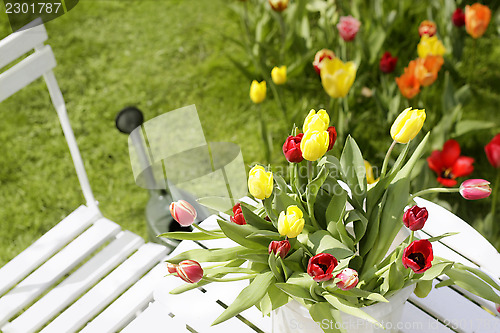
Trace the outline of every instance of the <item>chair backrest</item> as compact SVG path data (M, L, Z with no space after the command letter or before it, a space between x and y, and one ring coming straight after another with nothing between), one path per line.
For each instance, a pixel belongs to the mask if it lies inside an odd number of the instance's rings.
M57 112L73 161L82 190L88 207L98 210L97 203L92 192L84 166L68 117L64 100L52 70L56 65L56 61L50 45L43 45L48 38L46 30L40 19L37 19L29 24L23 29L10 35L4 39L0 41L0 69L27 53L34 49L33 53L10 68L0 73L0 102L6 99L41 76L43 77L47 85L52 102Z

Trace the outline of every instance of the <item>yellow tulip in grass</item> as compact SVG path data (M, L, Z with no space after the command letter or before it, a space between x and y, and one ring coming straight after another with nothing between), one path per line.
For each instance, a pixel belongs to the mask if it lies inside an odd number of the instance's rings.
M426 114L424 109L413 109L409 107L402 112L396 119L393 124L390 131L392 137L396 142L405 144L414 138L418 134L421 129L426 118Z
M302 138L300 146L301 151L304 158L309 161L315 161L323 156L327 152L329 145L329 135L328 131L320 131L310 130L303 134L305 135Z
M313 108L306 117L304 121L303 128L303 132L314 131L324 131L328 128L330 120L328 113L324 109L320 109L317 113Z
M430 37L427 35L423 35L417 47L417 51L419 58L426 58L428 55L441 56L447 51L441 41L435 36Z
M281 85L286 83L287 79L287 67L285 66L281 66L279 67L274 67L271 72L271 76L273 81L276 85Z
M265 80L259 83L259 82L255 80L253 80L250 89L250 97L253 102L257 104L262 102L265 98L267 89Z
M263 166L257 165L251 169L249 173L248 186L250 194L256 198L262 200L271 196L273 188L273 177L272 172L266 172Z
M328 95L334 98L345 97L349 91L356 77L356 68L354 62L343 62L338 58L329 59L325 57L321 64L321 72L320 72L322 84L324 89Z
M286 236L289 238L293 238L298 236L302 232L305 222L303 218L303 213L296 205L292 205L287 207L286 214L283 210L280 214L278 220L278 230L281 236Z

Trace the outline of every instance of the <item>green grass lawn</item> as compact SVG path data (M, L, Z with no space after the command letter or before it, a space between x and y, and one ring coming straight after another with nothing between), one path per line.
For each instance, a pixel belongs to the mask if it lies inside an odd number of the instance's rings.
M241 146L246 165L263 160L257 110L249 101L248 92L250 84L224 56L230 54L237 59L242 50L222 37L221 32L238 38L239 26L224 0L197 1L166 0L161 1L82 1L70 12L46 24L50 43L58 62L55 73L65 98L69 115L95 195L105 216L141 236L146 236L144 209L148 199L147 191L135 185L128 155L127 137L115 130L114 117L120 109L130 104L143 109L146 120L191 103L196 105L208 141L230 141ZM3 119L0 123L0 224L0 267L6 263L68 214L84 202L67 146L43 81L39 80L0 104ZM497 105L500 100L497 88L500 78L497 61L500 50L497 37L479 42L495 50L477 57L496 68L483 74L489 79L480 88L483 95L474 97L482 103L469 108L472 112L471 117L491 114L498 119ZM274 147L278 151L284 139L281 133L288 133L281 120L281 112L273 101L262 105L264 115L274 136ZM288 97L287 104L289 110L303 109L305 115L309 109L323 106L317 101L326 99L322 92L309 100L318 103L311 105ZM3 9L0 13L0 39L11 32Z

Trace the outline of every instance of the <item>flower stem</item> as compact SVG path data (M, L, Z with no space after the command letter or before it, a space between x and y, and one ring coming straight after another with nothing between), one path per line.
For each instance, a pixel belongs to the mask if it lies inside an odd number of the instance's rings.
M396 139L395 141L394 139L393 141L387 152L384 160L383 163L380 176L382 178L385 176L388 164L389 159L392 152L392 151L397 143Z
M492 197L492 202L490 216L491 214L487 227L489 232L494 236L495 234L495 225L494 220L495 222L496 207L498 199L498 188L500 185L500 167L497 171L497 177L496 175L494 186L492 186L493 190Z
M411 194L410 201L414 199L415 197L433 193L454 193L459 192L459 188L431 188L423 190L422 190L412 195Z
M313 175L311 174L313 173L312 170L313 166L312 165L312 161L307 161L307 170L308 178L308 182L309 184L312 180Z
M221 233L220 233L209 231L199 226L198 224L194 223L191 225L196 229L197 229L203 233L208 235L215 236L221 236Z

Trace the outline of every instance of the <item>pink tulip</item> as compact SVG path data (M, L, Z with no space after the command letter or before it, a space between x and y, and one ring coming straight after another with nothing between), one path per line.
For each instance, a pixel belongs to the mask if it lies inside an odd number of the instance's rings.
M185 226L189 226L196 220L197 213L194 207L185 200L179 200L179 201L171 203L170 207L170 211L172 216L180 225Z
M338 287L342 290L349 290L355 287L357 284L359 280L358 278L358 274L356 270L349 268L345 268L338 274L337 274L336 278L341 280L342 281L337 282L337 287Z
M460 186L459 191L463 198L470 200L474 200L486 198L491 194L492 190L489 185L490 183L489 181L482 179L470 179L463 182Z
M337 29L338 29L340 35L344 41L352 41L355 37L357 33L359 30L361 24L360 21L353 17L349 15L350 16L344 16L340 17L340 21L337 25Z
M203 270L198 262L191 260L185 260L180 262L178 266L176 267L176 271L179 277L186 282L191 283L197 283L202 279L203 275Z
M177 265L171 263L167 263L167 267L168 273L172 274L176 273Z

